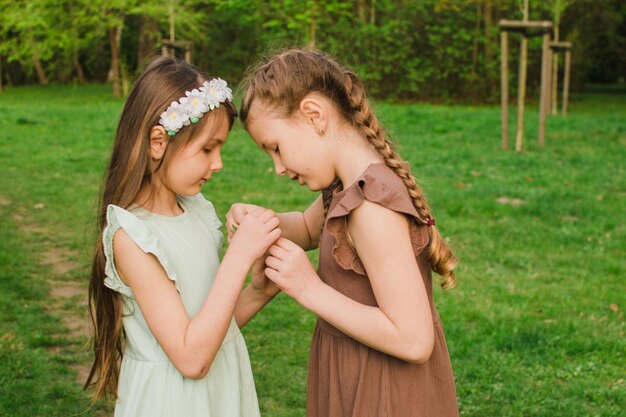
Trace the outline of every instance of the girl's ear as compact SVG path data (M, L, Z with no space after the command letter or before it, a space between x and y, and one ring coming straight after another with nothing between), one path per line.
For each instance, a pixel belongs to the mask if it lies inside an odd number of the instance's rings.
M168 143L169 137L167 133L163 127L159 125L152 127L150 134L150 154L152 158L156 160L160 160L163 156L165 152Z
M323 136L327 130L328 118L328 107L326 102L322 98L317 95L308 95L301 100L299 108L310 126L321 136Z

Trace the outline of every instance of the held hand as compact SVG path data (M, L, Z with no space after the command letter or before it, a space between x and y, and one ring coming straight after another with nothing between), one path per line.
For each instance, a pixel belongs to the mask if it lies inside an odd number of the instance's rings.
M255 207L244 216L231 240L230 246L228 252L232 251L245 259L251 263L256 259L264 255L270 245L276 241L280 236L281 232L278 226L280 222L273 211L259 207Z
M281 291L280 290L273 281L269 280L265 274L265 261L267 257L267 253L266 255L256 260L253 264L251 270L251 280L250 285L256 292L261 294L269 298L273 298L277 294Z
M269 249L270 256L267 257L266 264L265 275L276 284L277 287L303 305L303 298L312 291L314 287L322 282L314 270L308 258L303 250L296 244L284 238L280 238Z
M248 212L260 207L255 205L249 204L240 203L232 204L230 210L227 212L226 217L228 237L228 241L230 242L233 236L239 225Z

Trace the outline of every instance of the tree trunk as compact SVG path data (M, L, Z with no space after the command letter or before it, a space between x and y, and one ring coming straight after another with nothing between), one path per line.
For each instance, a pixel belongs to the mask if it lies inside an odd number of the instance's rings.
M174 43L175 39L175 22L174 5L174 1L176 0L171 0L168 4L169 27L169 34L170 36L169 41Z
M85 79L84 72L79 60L78 51L76 47L73 52L73 61L76 72L78 83L82 85L83 84L85 83Z
M487 78L489 80L490 89L491 93L495 95L497 90L497 79L491 75L488 71L491 67L491 64L494 58L493 51L491 47L493 41L493 46L495 46L497 41L493 38L492 29L494 26L494 9L492 0L484 0L484 43L484 65L487 71Z
M472 74L475 75L477 71L478 56L479 44L480 28L481 16L481 0L475 0L476 7L475 30L473 42L472 67Z
M47 85L48 81L42 64L38 54L33 48L32 57L40 85Z
M119 42L121 35L121 26L116 27L109 27L108 30L111 52L111 67L110 71L111 81L113 85L113 93L115 97L121 97L120 84L119 69L120 65L119 58Z
M493 15L492 0L484 0L484 37L485 35L484 52L485 60L490 63L491 57L491 29L493 25Z
M138 49L137 62L140 67L152 54L156 46L155 35L158 31L157 23L154 19L147 16L140 16L140 27L138 41Z
M314 0L313 5L311 9L311 16L309 30L309 41L308 46L311 48L315 48L316 42L316 20L318 9L318 1Z
M366 23L366 15L365 17L366 9L366 0L358 0L357 6L357 10L358 18L362 23Z
M373 27L376 23L376 0L371 0L370 9L370 23Z

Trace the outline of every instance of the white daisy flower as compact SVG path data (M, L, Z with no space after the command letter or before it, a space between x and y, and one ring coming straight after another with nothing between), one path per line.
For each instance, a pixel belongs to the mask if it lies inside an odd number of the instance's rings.
M190 119L203 117L201 116L209 110L209 104L206 99L206 95L197 89L193 89L192 91L186 91L186 97L181 98L180 104L186 106Z
M168 109L160 115L160 123L168 132L173 132L175 133L182 128L184 124L189 124L189 116L186 110L185 106L181 106L178 102L172 102Z
M170 136L174 136L183 126L187 126L198 121L205 113L218 107L227 100L232 101L232 91L224 80L218 78L210 81L205 81L200 88L185 92L185 96L176 102L172 102L165 112L161 113L159 124L163 126Z
M201 88L201 91L205 92L207 96L210 108L212 109L220 106L221 103L227 100L232 100L232 90L227 87L227 83L223 80L218 78L207 82L206 80Z

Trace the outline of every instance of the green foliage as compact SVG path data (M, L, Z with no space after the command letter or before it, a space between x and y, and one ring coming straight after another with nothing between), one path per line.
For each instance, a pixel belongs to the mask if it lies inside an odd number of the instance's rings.
M244 70L261 54L278 48L312 44L335 55L339 61L354 68L378 96L390 98L497 102L499 95L500 42L497 23L499 19L522 19L521 0L306 0L166 0L41 0L0 1L0 58L12 64L3 68L4 78L17 84L33 79L33 55L38 55L50 79L61 82L70 81L78 75L78 63L84 67L87 79L106 81L110 66L110 49L109 28L122 28L120 46L123 72L135 76L151 52L159 53L161 40L169 38L172 21L176 40L191 40L193 44L192 61L202 69L233 81L241 80ZM623 82L626 71L626 57L623 46L626 42L626 6L619 0L553 0L530 2L530 20L561 20L560 40L574 41L572 84L575 89L585 81L606 82ZM534 97L540 81L540 39L535 38L529 43L528 96ZM516 93L515 75L518 62L518 35L512 35L510 43L511 97Z
M23 63L30 62L34 54L38 54L41 59L50 59L54 53L55 41L51 38L48 26L51 19L53 8L48 0L21 0L17 1L9 0L1 0L0 7L3 11L0 23L0 40L0 54L6 55L8 62L17 61Z

